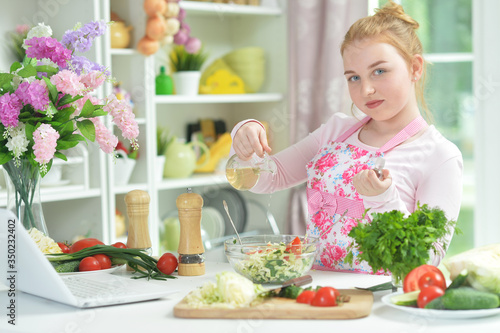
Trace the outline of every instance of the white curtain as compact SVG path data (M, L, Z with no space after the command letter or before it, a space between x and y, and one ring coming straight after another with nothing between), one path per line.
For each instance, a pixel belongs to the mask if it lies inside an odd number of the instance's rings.
M351 102L347 95L342 59L340 53L340 46L344 36L351 24L358 19L367 15L368 0L290 0L288 4L289 62L290 66L289 97L290 116L291 120L290 139L291 144L298 142L321 125L335 112L342 112L349 109ZM304 234L307 220L307 205L305 184L292 189L290 193L288 227L287 232L293 234Z

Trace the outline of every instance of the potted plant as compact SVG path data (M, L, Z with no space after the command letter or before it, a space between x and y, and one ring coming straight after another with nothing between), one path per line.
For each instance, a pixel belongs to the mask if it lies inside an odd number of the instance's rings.
M170 141L170 135L168 130L158 126L157 129L157 158L156 156L157 170L156 179L160 182L163 178L164 167L166 158L165 154L168 144Z
M190 53L186 50L184 45L178 45L173 48L169 56L172 70L176 94L183 95L198 95L199 83L201 75L201 68L208 56L201 47L197 52Z

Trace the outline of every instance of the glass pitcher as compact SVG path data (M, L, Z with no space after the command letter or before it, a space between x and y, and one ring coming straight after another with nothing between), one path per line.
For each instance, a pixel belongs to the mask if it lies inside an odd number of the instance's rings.
M269 172L275 175L277 168L275 162L265 153L263 159L255 154L254 153L250 160L246 161L241 160L235 153L228 161L226 165L226 177L230 185L236 189L242 191L248 190L255 186L260 176L261 172Z

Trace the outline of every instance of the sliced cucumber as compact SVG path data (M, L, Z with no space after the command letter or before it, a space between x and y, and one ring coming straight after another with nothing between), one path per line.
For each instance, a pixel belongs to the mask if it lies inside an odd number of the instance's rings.
M468 276L468 272L467 269L465 269L461 271L459 275L455 277L455 278L448 287L447 289L451 289L456 288L463 286L466 282Z
M397 295L394 296L390 299L392 303L397 305L404 306L417 306L417 301L420 290L416 290L418 291L414 291Z

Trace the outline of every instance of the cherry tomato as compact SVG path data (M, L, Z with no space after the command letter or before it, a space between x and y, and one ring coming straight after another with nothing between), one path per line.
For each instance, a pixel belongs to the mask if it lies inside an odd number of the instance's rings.
M71 246L69 250L69 253L74 253L79 251L85 248L91 247L97 245L104 245L104 243L97 239L93 238L85 238L87 239L83 239L76 242L72 245Z
M119 248L125 249L128 247L122 242L117 242L111 245L114 247Z
M157 264L157 268L164 274L169 275L173 273L177 267L178 266L178 262L176 257L171 253L164 253L159 259Z
M415 268L406 275L403 282L403 290L405 293L413 291L419 290L418 283L419 280L421 276L430 271L439 272L441 271L436 267L431 265L422 265L420 266Z
M298 303L311 304L312 301L316 294L316 292L312 290L304 290L304 291L300 293L296 300Z
M286 247L285 252L293 253L297 255L301 254L302 252L302 243L299 237L298 236Z
M101 266L99 262L96 258L92 257L86 257L82 259L79 265L79 271L89 271L100 270L101 268Z
M446 289L446 283L445 278L442 272L440 272L430 271L422 275L418 281L418 286L420 290L422 290L427 287L432 286L436 286L444 290Z
M445 291L442 289L436 286L432 285L422 289L421 290L417 300L417 305L419 308L423 308L431 301L436 298L444 295Z
M331 287L321 287L316 293L316 294L312 300L311 303L312 306L318 306L323 307L336 306L337 304L336 299L337 297L340 293L335 288Z
M69 248L66 244L62 242L59 242L57 243L63 253L69 253L70 249Z
M92 256L97 259L100 264L102 270L103 269L109 269L111 266L111 261L109 257L109 256L102 254L99 254Z

